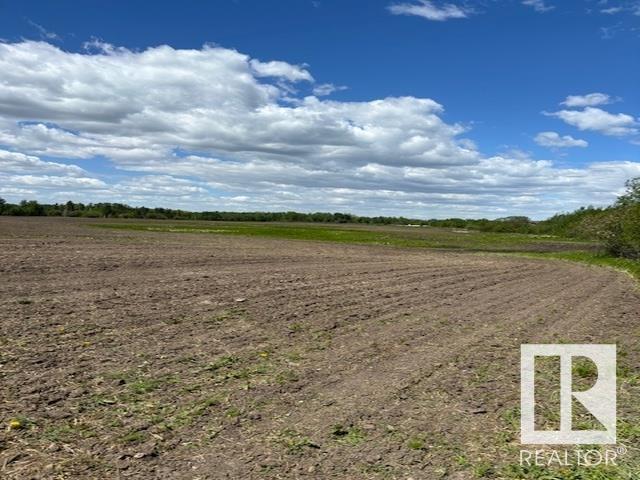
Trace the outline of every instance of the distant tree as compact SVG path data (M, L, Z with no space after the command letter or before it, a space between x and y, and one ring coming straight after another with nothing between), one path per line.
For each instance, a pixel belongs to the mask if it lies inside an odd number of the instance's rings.
M616 206L627 206L636 204L640 204L640 177L636 177L627 181L625 184L627 190L625 194L619 197L616 203Z
M612 254L618 256L636 259L640 259L640 176L626 182L627 192L619 197L614 206L608 210L604 220L605 225L601 232L601 236L604 241L608 251Z
M43 206L39 204L36 200L32 200L28 201L24 200L20 202L20 211L19 215L32 216L40 216L45 214L45 210Z
M5 209L6 201L4 198L0 198L0 215L2 215Z

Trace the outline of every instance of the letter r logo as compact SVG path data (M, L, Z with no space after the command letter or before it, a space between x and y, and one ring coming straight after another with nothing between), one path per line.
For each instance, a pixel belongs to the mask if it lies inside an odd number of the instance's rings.
M521 444L616 444L616 345L564 344L522 344L521 349ZM560 357L560 430L536 430L535 423L535 357ZM572 386L572 357L588 357L598 368L597 382L588 390L574 393ZM602 424L605 430L572 430L572 403L574 398L592 415Z

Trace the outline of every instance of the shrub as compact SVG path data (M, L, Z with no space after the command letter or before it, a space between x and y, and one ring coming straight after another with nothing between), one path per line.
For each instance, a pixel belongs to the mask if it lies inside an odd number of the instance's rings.
M604 242L608 252L616 256L634 259L640 259L640 203L636 203L617 207L612 210L607 220L607 224L602 236Z

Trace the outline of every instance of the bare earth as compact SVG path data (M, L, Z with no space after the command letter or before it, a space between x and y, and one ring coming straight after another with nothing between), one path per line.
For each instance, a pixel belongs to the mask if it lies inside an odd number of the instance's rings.
M83 220L0 218L0 478L158 478L162 479L377 478L474 478L474 466L518 463L511 449L519 440L508 415L519 405L519 349L521 343L618 343L632 365L639 363L640 296L631 279L615 271L565 262L490 255L210 235L113 231L88 227ZM10 419L18 419L20 427L8 429Z

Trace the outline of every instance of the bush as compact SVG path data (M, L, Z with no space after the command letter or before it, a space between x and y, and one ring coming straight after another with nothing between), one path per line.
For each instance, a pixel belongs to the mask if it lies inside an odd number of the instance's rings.
M634 259L640 259L640 203L636 203L617 207L613 209L607 220L607 224L602 236L604 242L609 253L616 256Z

